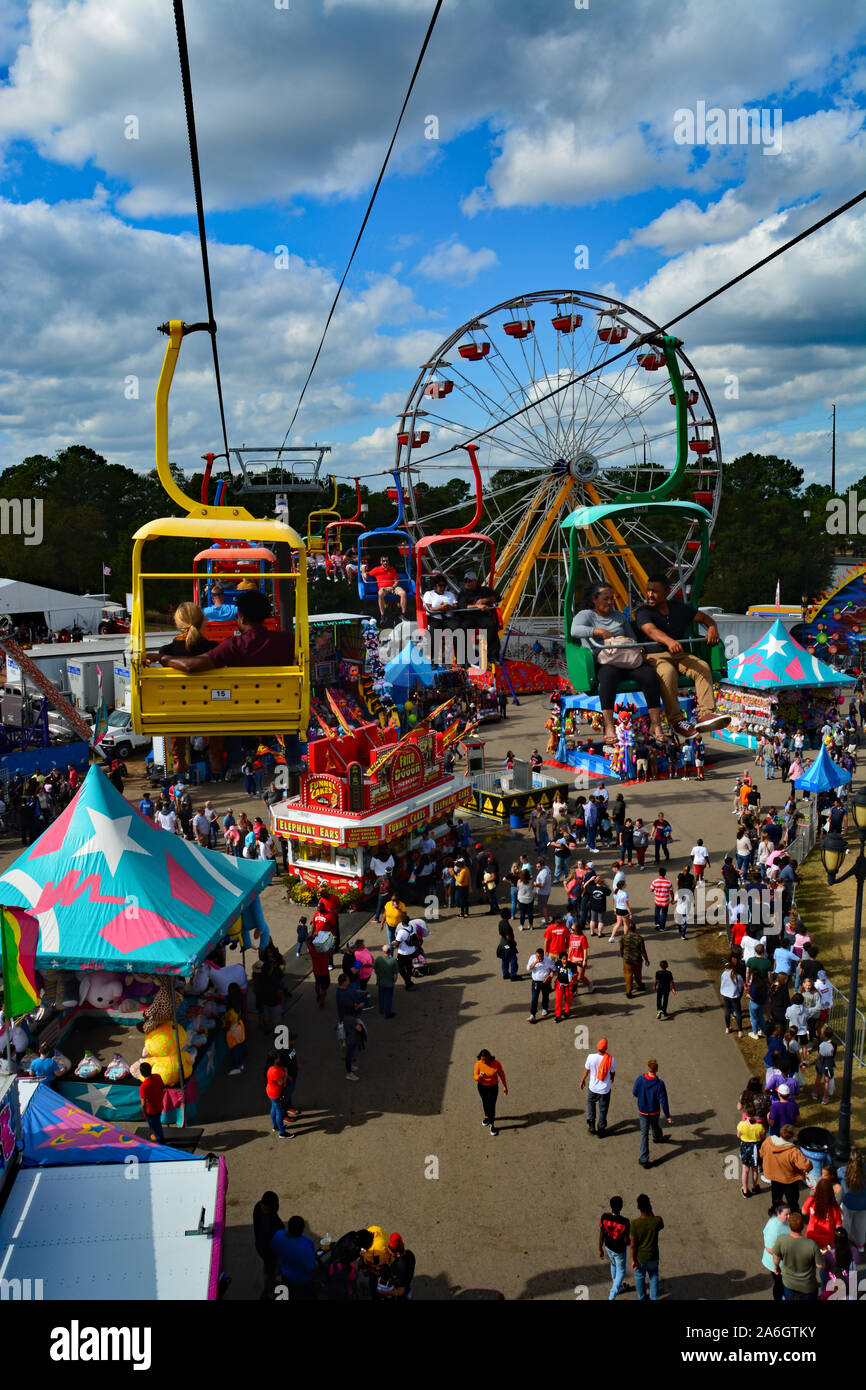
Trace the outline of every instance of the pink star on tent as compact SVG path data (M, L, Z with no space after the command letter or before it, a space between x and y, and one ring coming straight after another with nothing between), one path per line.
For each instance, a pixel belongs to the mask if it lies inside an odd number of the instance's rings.
M211 912L215 899L168 853L166 859L170 888L174 899L206 916Z
M99 934L120 953L129 955L141 948L169 938L192 938L193 934L149 909L131 904L101 928Z

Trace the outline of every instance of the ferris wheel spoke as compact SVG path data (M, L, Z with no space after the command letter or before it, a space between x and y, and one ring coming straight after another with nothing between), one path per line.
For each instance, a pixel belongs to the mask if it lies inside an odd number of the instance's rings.
M459 370L454 374L460 377L467 387L478 395L478 403L488 419L495 420L499 414L510 414L515 404L513 395L509 393L500 380L500 385L505 392L502 402L496 400L477 383L468 379ZM547 461L538 448L536 436L523 421L523 416L514 421L503 422L497 431L497 437L501 439L500 430L507 430L516 440L515 452L520 450L536 458L539 463L545 465ZM473 434L479 431L472 429Z
M540 414L541 426L548 438L548 447L550 443L549 431L540 406L527 400L527 392L514 372L508 361L495 345L493 350L486 360L490 368L508 394L514 406L521 409L532 405L532 411L527 409L525 415L519 418L529 421L535 419L536 413ZM494 359L494 352L496 359L500 360L511 374L517 387L517 393L511 392L498 372ZM533 433L533 438L536 442L536 449L540 448L537 428ZM548 454L546 462L550 463L554 460Z
M547 436L553 460L559 455L561 416L561 395L555 395L548 401L539 404L539 411ZM530 336L533 344L533 357L538 357L542 370L541 380L545 386L545 390L550 389L550 385L559 383L550 383L541 350L539 336L533 331ZM534 361L531 365L526 352L526 339L519 339L519 345L527 371L534 384L539 380L537 366ZM557 428L552 430L548 422L544 407L552 405L557 421Z

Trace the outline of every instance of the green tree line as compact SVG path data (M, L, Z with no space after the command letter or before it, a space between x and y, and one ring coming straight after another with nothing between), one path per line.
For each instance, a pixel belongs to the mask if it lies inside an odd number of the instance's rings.
M0 498L39 499L43 505L43 544L28 547L21 536L0 535L0 576L82 593L99 590L103 564L111 568L104 587L112 598L122 601L131 584L132 534L149 519L181 514L164 492L154 470L142 472L110 462L89 447L75 443L50 456L35 454L0 473ZM741 612L751 603L771 602L779 579L782 603L799 603L803 594L816 595L829 581L834 553L857 546L857 538L832 537L825 528L830 487L804 484L803 470L775 455L745 454L724 465L722 494L702 602ZM420 522L436 517L425 529L467 523L473 514L474 493L469 480L455 477L435 486L419 480L413 487ZM363 521L368 530L394 523L397 508L384 487L375 491L362 487ZM192 563L184 543L162 540L149 546L148 564L151 569L183 569ZM270 515L272 501L263 494L244 495L237 475L229 479L224 502L244 505L254 516ZM327 504L312 494L290 498L290 523L305 534L307 512ZM337 508L343 517L353 514L356 504L354 484L339 484ZM175 468L173 474L188 496L200 496L202 473L187 477ZM491 479L491 495L520 479L512 470L503 470ZM348 586L334 586L333 601L347 604L353 596ZM168 583L159 587L160 601L179 600ZM527 480L527 501L537 485L534 479ZM487 520L497 542L495 521Z

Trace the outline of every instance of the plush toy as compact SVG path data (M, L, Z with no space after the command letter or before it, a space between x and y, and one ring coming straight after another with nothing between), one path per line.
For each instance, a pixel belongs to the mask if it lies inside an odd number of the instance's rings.
M118 1082L126 1079L129 1075L129 1068L119 1053L115 1052L105 1068L105 1075L106 1079L112 1082Z
M43 1002L51 1006L58 1011L63 1008L77 1005L79 1000L75 977L69 973L58 969L40 969L38 973L41 977L43 985Z
M53 1059L57 1067L57 1078L70 1072L72 1064L70 1059L68 1058L57 1049L55 1049L53 1055Z
M79 1004L87 1004L94 1008L105 1010L112 1008L119 1000L123 992L123 987L119 974L103 971L79 971Z
M172 1013L172 989L174 993L174 1007L175 1011L179 1008L183 998L182 989L175 983L170 984L168 980L163 977L153 977L157 988L156 994L152 1002L145 1011L142 1029L146 1034L150 1034L156 1029L165 1024L171 1025Z
M245 991L247 987L247 978L244 966L240 963L228 966L220 967L209 964L209 976L219 995L224 998L231 984L238 984L241 990Z
M30 1050L33 1036L33 1032L31 1027L32 1015L26 1015L11 1025L11 1033L10 1037L12 1049L18 1055L25 1054ZM5 1054L7 1050L7 1028L4 1011L0 1010L0 1053Z
M147 1035L144 1045L144 1056L141 1060L149 1060L153 1073L161 1077L166 1086L178 1086L180 1075L177 1054L177 1045L179 1041L183 1062L184 1077L188 1077L192 1071L195 1059L191 1051L187 1050L188 1036L186 1030L179 1025L177 1029L177 1041L172 1023L162 1023ZM130 1069L135 1074L136 1067Z
M75 1069L75 1074L79 1079L89 1080L101 1074L103 1068L99 1060L91 1050L86 1050L81 1060Z

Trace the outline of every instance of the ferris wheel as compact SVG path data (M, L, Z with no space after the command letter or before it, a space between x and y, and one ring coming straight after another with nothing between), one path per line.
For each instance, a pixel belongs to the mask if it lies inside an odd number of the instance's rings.
M614 587L619 607L628 608L643 591L648 573L663 569L686 593L698 564L707 562L694 523L641 504L661 498L695 501L715 520L721 493L721 451L715 414L704 386L677 339L664 338L658 325L628 304L599 294L566 290L529 293L492 307L449 335L421 368L399 419L395 464L405 475L408 510L418 538L446 531L461 511L460 505L430 513L421 483L435 484L464 469L461 456L441 454L476 438L484 489L483 527L496 547L495 581L505 622L560 615L567 583L569 536L562 524L575 509L633 502L584 532L578 554L585 581L603 580ZM477 560L470 543L448 554L448 572L456 578Z

